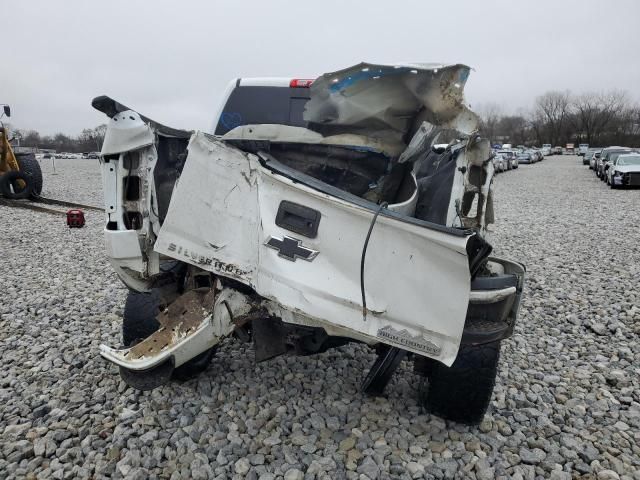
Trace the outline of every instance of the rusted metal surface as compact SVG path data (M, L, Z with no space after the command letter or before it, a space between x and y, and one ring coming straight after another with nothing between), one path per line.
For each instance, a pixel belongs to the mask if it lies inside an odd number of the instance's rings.
M124 358L134 360L155 355L186 337L197 330L198 326L212 313L215 296L215 292L212 288L207 294L193 290L186 293L174 301L169 307L159 314L157 319L162 327L152 335L130 349Z

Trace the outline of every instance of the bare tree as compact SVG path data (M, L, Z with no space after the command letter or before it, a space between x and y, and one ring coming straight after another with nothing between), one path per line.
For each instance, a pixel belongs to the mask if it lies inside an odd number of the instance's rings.
M99 150L103 147L102 146L106 132L107 128L107 124L102 124L94 128L94 138L96 142L96 149Z
M497 133L497 127L502 115L501 107L495 103L487 103L479 107L478 112L481 120L480 129L486 137L492 141L494 140Z
M550 91L536 98L535 107L536 114L539 115L544 123L545 134L552 144L556 145L560 144L561 140L566 137L566 129L568 117L570 113L570 92L566 90L564 91Z
M530 118L529 123L531 131L537 145L541 145L548 142L548 139L546 135L546 128L544 118L542 114L538 110L534 110L529 117Z
M573 99L572 104L575 114L575 129L579 136L585 138L587 142L592 145L598 141L606 132L614 127L616 117L620 117L625 110L629 100L628 94L623 91L611 91L606 93L586 93Z
M528 140L528 122L523 116L519 115L503 116L498 125L498 131L501 136L509 138L512 143L523 144Z

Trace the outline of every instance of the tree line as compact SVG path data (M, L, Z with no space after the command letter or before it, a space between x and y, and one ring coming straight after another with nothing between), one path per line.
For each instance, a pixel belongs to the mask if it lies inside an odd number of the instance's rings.
M106 123L91 129L83 129L79 135L75 136L69 136L62 133L58 133L54 135L41 135L37 130L13 130L13 136L16 144L25 147L32 147L40 149L51 149L60 152L76 153L100 151L102 146L107 127Z
M640 106L632 102L628 93L623 91L594 92L576 95L566 91L550 91L536 98L533 108L529 111L520 110L516 115L505 115L497 104L487 104L478 109L481 120L481 131L494 143L506 143L532 145L552 144L552 146L563 146L567 143L579 144L584 143L594 146L618 145L623 146L640 146Z
M536 98L533 109L528 111L520 110L514 115L505 114L499 105L494 103L485 104L477 110L481 119L480 128L482 133L494 143L506 143L532 145L552 144L562 146L567 143L587 143L593 146L617 145L624 146L640 146L640 105L633 104L628 93L624 91L594 92L577 95L572 94L568 89L563 91L550 91ZM21 146L75 153L94 151L100 151L107 127L103 124L91 129L85 129L77 136L70 136L60 133L50 136L43 136L35 130L16 130Z

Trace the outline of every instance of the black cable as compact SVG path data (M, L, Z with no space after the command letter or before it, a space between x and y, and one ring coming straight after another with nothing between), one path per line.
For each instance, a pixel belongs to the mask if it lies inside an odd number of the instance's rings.
M370 237L374 226L378 216L383 209L388 207L388 202L382 202L376 212L372 219L364 244L361 257L360 278L362 301L363 321L366 321L367 312L365 292L364 275L364 270L366 253Z

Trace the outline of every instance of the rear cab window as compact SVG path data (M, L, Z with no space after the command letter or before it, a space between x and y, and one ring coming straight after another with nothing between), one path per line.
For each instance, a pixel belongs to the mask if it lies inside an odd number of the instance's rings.
M239 126L254 124L278 124L301 127L308 127L303 118L304 107L309 99L309 88L293 88L286 86L243 86L238 84L233 90L224 106L214 132L215 135L222 135Z

